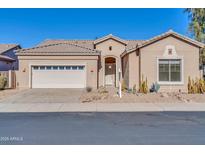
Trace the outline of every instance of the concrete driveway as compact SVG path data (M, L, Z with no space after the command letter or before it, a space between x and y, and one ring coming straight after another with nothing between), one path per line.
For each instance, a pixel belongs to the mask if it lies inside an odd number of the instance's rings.
M84 89L26 89L28 90L21 91L16 94L6 98L0 101L0 112L58 112L75 111L81 109L82 111L91 109L94 110L94 106L91 108L85 104L81 104L80 97L84 91Z
M18 93L18 94L11 96L10 97L3 100L2 102L11 103L49 103L80 103L80 101L79 99L82 93L83 93L83 89L30 89L23 91Z

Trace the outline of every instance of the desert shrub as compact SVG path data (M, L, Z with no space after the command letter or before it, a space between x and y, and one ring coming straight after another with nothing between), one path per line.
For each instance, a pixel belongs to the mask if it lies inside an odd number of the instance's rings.
M148 90L147 77L145 81L144 80L143 74L142 77L140 81L139 90L140 93L144 93L144 94L148 93Z
M199 78L201 79L196 78L195 80L190 78L189 76L188 81L188 86L187 84L188 92L189 94L193 94L200 93L201 94L205 92L205 83L204 79Z
M0 90L4 90L6 86L7 82L7 78L2 76L0 76Z
M86 91L89 92L93 91L92 90L92 88L90 87L86 87Z

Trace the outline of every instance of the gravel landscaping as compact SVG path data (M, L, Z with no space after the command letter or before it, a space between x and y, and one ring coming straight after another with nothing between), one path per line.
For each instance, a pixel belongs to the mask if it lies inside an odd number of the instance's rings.
M107 87L109 88L100 88L91 92L84 93L80 98L81 102L84 103L90 103L94 102L103 103L161 103L165 102L172 103L189 103L194 102L201 103L205 102L205 94L198 94L178 93L151 93L145 94L139 93L135 94L124 92L122 94L122 98L119 98L117 94L117 89L111 88Z
M94 103L164 103L195 103L193 102L200 103L205 103L205 94L198 94L176 93L152 93L144 94L140 93L134 94L132 93L122 92L122 98L119 98L118 94L117 93L117 89L112 87L103 88L105 87L103 87L96 90L94 90L90 92L83 91L77 92L73 90L69 90L69 92L67 90L63 89L59 90L59 89L52 92L55 89L48 89L43 91L38 89L30 91L31 92L27 94L28 96L24 96L22 97L26 99L25 100L26 103L28 99L27 97L29 97L30 102L32 100L30 97L34 97L37 99L32 99L37 101L38 102L43 102L41 101L49 102L48 99L50 100L51 99L55 102L60 102L67 100L69 100L69 102ZM7 89L5 90L1 90L0 93L0 101L4 99L9 98L25 90L21 89L23 90L17 89ZM64 100L62 96L66 96L69 93L72 93L72 95L68 97L65 97L65 100ZM58 90L61 95L57 94ZM52 95L48 95L49 93L50 91ZM72 96L76 98L72 100ZM53 94L53 93L55 93L55 98ZM22 99L21 102L24 102ZM41 94L43 95L38 95Z

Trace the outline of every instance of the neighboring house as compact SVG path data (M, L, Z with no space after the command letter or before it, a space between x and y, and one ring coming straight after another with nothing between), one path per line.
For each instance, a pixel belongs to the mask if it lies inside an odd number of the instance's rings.
M20 45L14 44L0 44L0 71L16 70L18 69L18 63L17 56L16 56L14 51L20 49L21 49Z
M153 83L158 82L161 86L160 90L179 90L186 91L187 87L188 77L194 78L201 77L199 66L199 50L205 45L203 44L172 31L168 31L168 32L145 41L137 40L124 40L115 36L110 35L94 40L46 40L36 47L18 50L17 54L19 61L19 70L17 73L17 86L24 88L83 88L88 87L97 88L101 86L118 86L120 78L122 78L128 88L133 88L134 84L138 88L142 76L147 79L149 88Z

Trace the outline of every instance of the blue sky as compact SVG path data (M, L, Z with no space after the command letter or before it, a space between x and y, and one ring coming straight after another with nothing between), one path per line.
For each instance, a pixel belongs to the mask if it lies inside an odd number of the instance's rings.
M189 35L188 30L188 19L187 14L183 12L185 9L0 9L0 43L19 43L23 47L31 47L37 44L46 39L94 39L111 33L124 39L147 39L171 29L184 35Z

